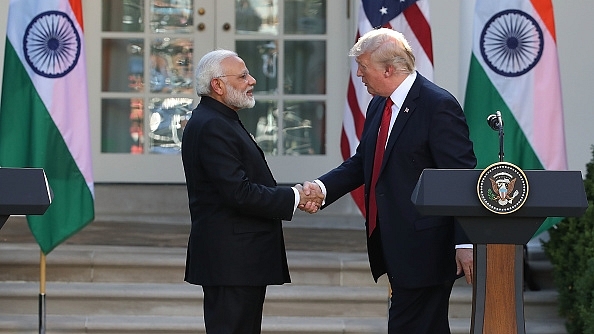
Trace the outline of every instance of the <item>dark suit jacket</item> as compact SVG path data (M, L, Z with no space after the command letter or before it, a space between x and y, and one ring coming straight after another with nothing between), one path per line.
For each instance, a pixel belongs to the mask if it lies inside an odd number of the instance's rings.
M185 128L182 141L182 156L187 186L192 225L188 243L185 280L192 284L221 286L226 285L258 286L290 282L282 229L281 220L291 220L293 214L295 197L291 187L278 187L267 164L263 153L241 123L236 112L210 97L202 97Z
M471 243L452 217L422 216L411 201L411 194L424 168L475 168L476 161L465 117L459 103L450 93L418 74L401 108L389 137L376 189L379 222L378 227L367 241L370 265L374 279L387 272L392 283L398 286L414 288L439 284L456 278L455 244ZM360 143L355 154L338 167L319 178L327 188L326 206L365 183L365 202L367 208L374 152L380 121L386 98L374 97L368 106L366 119ZM454 184L451 189L434 189L448 196L449 191L456 191Z

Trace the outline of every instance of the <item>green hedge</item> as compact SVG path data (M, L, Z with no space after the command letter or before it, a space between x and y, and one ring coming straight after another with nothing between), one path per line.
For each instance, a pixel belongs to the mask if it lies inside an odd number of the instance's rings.
M594 204L594 145L592 148L593 158L586 166L586 176L584 183L589 206L584 215L580 217L567 218L549 230L550 240L542 243L544 250L552 264L554 281L559 293L559 314L566 319L566 327L569 334L594 334Z

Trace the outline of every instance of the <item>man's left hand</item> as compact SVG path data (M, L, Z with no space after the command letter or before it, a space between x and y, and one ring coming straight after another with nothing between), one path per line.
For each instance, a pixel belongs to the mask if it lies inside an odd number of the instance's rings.
M473 248L457 248L456 251L456 256L457 274L461 274L463 270L466 280L467 284L472 284L473 280Z

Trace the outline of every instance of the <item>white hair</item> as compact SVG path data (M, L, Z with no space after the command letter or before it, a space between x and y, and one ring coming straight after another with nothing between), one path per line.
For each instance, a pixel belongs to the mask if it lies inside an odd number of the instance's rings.
M211 92L211 86L210 84L213 78L219 77L224 75L223 69L220 62L229 57L238 56L236 52L222 49L218 49L208 53L201 58L195 70L195 88L197 95L201 96L204 95L209 95Z
M349 56L357 57L365 53L369 53L372 61L378 64L394 66L396 69L411 73L415 70L415 58L412 50L408 42L402 33L388 28L373 29L360 37L350 50Z

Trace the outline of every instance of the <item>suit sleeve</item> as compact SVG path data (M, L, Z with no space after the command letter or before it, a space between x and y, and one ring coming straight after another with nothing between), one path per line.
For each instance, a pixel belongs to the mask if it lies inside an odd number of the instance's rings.
M358 188L359 186L364 185L365 179L365 158L367 155L365 147L368 140L370 120L374 118L377 112L382 109L385 98L376 96L369 103L366 114L366 118L359 145L357 146L356 153L337 167L317 179L323 182L327 190L326 205L330 204L346 194Z
M324 207L332 203L349 192L354 190L363 184L363 162L360 154L356 154L348 159L339 166L318 178L323 183L327 191Z
M289 187L279 187L274 180L263 155L249 136L242 128L231 127L222 120L213 118L207 125L203 127L197 142L201 146L195 146L201 163L207 177L217 191L212 198L224 201L227 205L245 214L266 218L291 220L294 210L295 196L293 190Z

